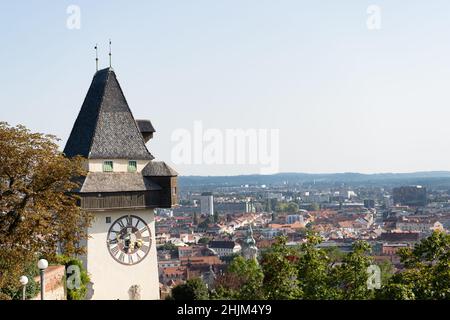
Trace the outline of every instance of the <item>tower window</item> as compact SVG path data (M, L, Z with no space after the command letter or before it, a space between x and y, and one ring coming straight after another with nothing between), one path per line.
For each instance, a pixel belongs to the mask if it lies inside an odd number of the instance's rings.
M113 170L113 161L104 161L103 166L103 172L112 172Z
M128 164L128 172L136 172L137 170L137 162L135 161L129 161Z

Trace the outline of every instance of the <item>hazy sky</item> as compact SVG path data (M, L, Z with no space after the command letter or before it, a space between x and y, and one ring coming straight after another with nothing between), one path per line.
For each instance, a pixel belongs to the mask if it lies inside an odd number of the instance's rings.
M404 172L428 170L450 170L450 1L371 1L359 0L347 1L253 0L65 1L0 1L0 121L25 125L34 131L56 134L64 145L80 108L95 71L94 44L99 42L100 66L107 67L107 44L110 37L113 42L113 65L135 118L150 118L158 132L147 146L157 158L173 164L171 154L176 142L170 140L173 132L183 128L193 132L194 121L199 120L205 129L279 129L279 172ZM174 165L181 174L224 175L260 172L256 165L194 165ZM369 30L366 25L368 5L378 5L381 10L381 30ZM81 29L67 29L67 6L78 5L81 12Z

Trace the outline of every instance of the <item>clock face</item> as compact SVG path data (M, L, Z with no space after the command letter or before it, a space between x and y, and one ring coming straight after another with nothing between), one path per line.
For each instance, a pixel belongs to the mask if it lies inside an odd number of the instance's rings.
M127 265L133 265L142 261L147 255L150 249L151 243L151 235L149 226L145 222L145 221L138 217L133 215L127 215L115 220L108 232L107 239L107 246L110 254L119 263Z

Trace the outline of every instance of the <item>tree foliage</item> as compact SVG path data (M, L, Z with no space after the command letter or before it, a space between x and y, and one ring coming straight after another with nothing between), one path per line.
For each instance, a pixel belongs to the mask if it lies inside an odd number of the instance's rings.
M337 292L337 298L347 300L360 300L371 299L373 296L374 292L367 284L369 278L368 267L373 264L372 258L369 255L371 249L369 244L364 241L357 241L353 244L352 251L344 256L342 263L333 268L332 273L333 282Z
M275 210L278 212L283 212L294 213L299 211L299 205L295 202L280 202L276 204Z
M405 248L400 251L401 262L404 264L404 270L392 276L379 295L380 298L389 299L418 299L422 300L437 299L450 299L450 235L440 231L434 231L431 236L422 240L412 248Z
M90 281L87 271L84 267L82 262L80 259L74 258L67 256L61 255L56 256L56 263L60 264L65 266L67 273L69 267L76 267L80 273L75 274L76 271L72 270L73 273L69 275L69 279L67 279L66 284L71 282L71 286L66 286L67 296L67 300L84 300L86 297L88 289L88 285ZM78 284L74 277L79 277L79 282ZM71 276L74 279L71 281Z
M270 300L283 300L296 299L300 297L302 293L297 276L297 271L295 262L298 257L298 252L292 248L289 248L286 244L288 238L284 237L279 237L269 250L262 253L261 265L264 276L263 283L263 288L265 293L265 297Z
M323 248L319 246L322 240L320 236L312 230L308 230L306 241L298 247L291 247L287 245L285 237L279 237L272 247L262 252L260 264L253 260L245 260L242 256L235 257L224 274L218 277L215 288L210 297L214 299L275 299L280 300L289 299L332 300L330 299L349 300L390 299L398 300L419 299L450 299L450 235L437 231L411 248L400 251L401 260L405 268L394 274L392 266L389 262L378 263L381 273L381 289L376 289L370 285L370 266L376 266L370 254L371 246L365 241L355 241L350 253L344 253L335 248Z
M57 140L54 136L37 133L32 133L23 126L12 127L2 122L0 126L0 280L0 291L9 286L16 286L19 278L28 266L41 256L49 260L55 257L57 250L68 255L83 254L83 248L79 245L80 241L87 238L87 227L90 222L90 215L80 209L77 205L77 197L70 192L79 186L73 178L85 175L82 159L77 157L72 159L66 158L58 149Z
M204 282L199 278L188 279L185 284L178 285L172 289L172 299L177 300L208 300L209 296L208 290Z
M212 297L216 299L230 299L253 300L257 300L264 299L263 282L264 275L260 266L255 260L247 260L240 256L236 256L228 267L227 272L223 275L219 276L216 282L214 291Z

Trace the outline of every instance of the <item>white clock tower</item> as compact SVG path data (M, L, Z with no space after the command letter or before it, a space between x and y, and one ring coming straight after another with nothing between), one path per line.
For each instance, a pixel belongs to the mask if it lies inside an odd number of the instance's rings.
M154 208L169 208L176 203L176 172L163 162L156 161L146 146L146 142L153 137L154 129L149 120L135 120L133 116L112 68L108 68L96 72L64 150L65 155L69 157L80 155L86 159L87 175L83 180L79 191L81 209L92 212L94 220L88 231L89 237L86 243L87 254L83 259L91 279L92 286L88 299L159 299L159 286L155 237Z

